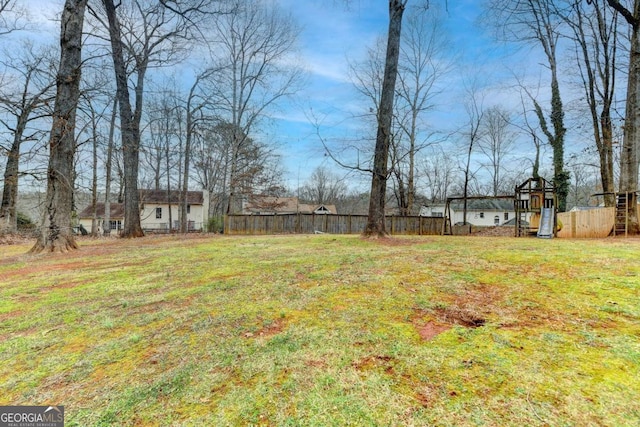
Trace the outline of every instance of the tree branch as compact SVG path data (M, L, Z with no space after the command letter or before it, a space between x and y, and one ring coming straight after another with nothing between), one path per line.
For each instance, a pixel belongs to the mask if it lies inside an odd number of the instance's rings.
M636 16L619 2L619 0L607 0L608 5L621 14L625 18L628 23L634 27L637 27L640 22Z

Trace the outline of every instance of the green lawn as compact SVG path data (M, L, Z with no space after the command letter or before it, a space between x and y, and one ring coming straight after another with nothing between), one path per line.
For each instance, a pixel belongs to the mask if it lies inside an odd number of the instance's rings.
M639 426L640 418L640 239L580 240L479 237L408 237L368 241L356 236L305 236L150 238L131 240L82 240L80 250L66 255L24 255L30 245L0 246L0 405L65 405L66 426L219 426L230 425L317 426Z

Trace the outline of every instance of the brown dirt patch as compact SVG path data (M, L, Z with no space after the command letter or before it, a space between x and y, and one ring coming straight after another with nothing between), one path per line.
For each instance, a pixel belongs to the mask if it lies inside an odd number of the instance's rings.
M484 227L479 229L475 231L470 234L472 236L479 236L500 237L515 237L515 231L513 227L505 226L498 226L496 227Z
M483 326L486 322L486 319L479 313L473 309L454 307L449 307L437 310L440 314L442 320L451 325L455 324L470 328L475 328Z
M499 303L504 299L499 288L479 285L459 295L454 296L448 303L428 310L416 309L411 317L411 321L422 340L430 340L457 325L469 328L475 328L485 326L488 316L499 314Z
M263 327L256 332L247 332L242 335L246 338L254 338L258 337L267 338L274 336L282 332L286 325L283 319L278 319L272 323Z
M328 367L328 365L326 361L322 360L317 360L313 359L315 360L309 360L304 362L305 366L312 368L317 368L324 369Z
M382 355L370 355L356 361L352 362L351 366L360 371L364 371L376 369L383 370L385 373L392 374L394 369L393 366L394 362L394 358L390 356Z
M428 341L434 338L438 335L452 328L451 324L444 324L432 321L431 321L422 326L416 325L416 328L421 339Z

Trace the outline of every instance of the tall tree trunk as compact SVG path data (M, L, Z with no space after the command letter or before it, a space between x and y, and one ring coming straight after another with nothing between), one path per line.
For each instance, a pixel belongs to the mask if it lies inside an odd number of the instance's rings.
M75 150L75 129L76 111L80 94L82 31L87 0L66 0L62 14L60 42L61 49L60 64L57 79L57 88L52 127L49 143L50 153L48 169L48 182L44 216L38 240L31 249L32 254L43 250L64 252L78 248L71 228L71 217L73 206L73 169Z
M371 185L368 219L363 235L371 237L382 237L387 235L385 221L385 212L386 192L388 173L388 162L396 79L397 78L401 35L402 18L405 7L407 1L389 0L389 24L385 68L380 103L377 120L378 124Z
M167 174L166 177L167 182L166 185L166 193L168 208L167 219L168 217L168 232L171 233L172 227L172 215L171 192L171 186L170 163L170 154L169 139L167 136L166 141L166 149L165 154L166 154L165 158Z
M624 139L621 156L620 192L629 192L627 201L629 224L629 233L634 234L640 233L640 226L637 213L638 167L638 147L640 136L639 128L640 124L640 40L639 24L637 20L632 32L627 94L626 111L624 130Z
M117 114L117 110L118 102L117 97L114 97L114 101L110 123L107 152L107 155L105 167L105 191L103 232L106 237L111 234L111 211L110 209L111 199L110 195L111 189L112 162L114 142L115 125Z
M17 232L17 216L16 205L18 193L19 162L20 158L20 150L23 134L26 127L28 113L23 112L19 117L14 134L13 142L7 157L4 176L4 184L2 197L2 201L0 207L0 216L1 220L0 227L0 232Z
M467 225L468 201L468 197L469 183L471 178L470 175L471 157L473 149L473 144L475 139L476 138L472 137L469 144L464 174L463 195L463 225Z
M616 205L615 196L614 197L615 190L613 160L613 130L609 107L603 107L603 111L598 118L593 103L591 107L593 120L594 135L598 151L600 167L600 175L605 206L612 207Z
M93 134L93 142L92 165L93 169L92 178L92 208L93 214L91 230L91 235L94 237L98 237L99 233L99 227L97 215L97 202L98 198L97 183L98 179L97 172L98 168L97 143L97 134L95 125L94 123Z
M89 100L90 113L91 115L92 137L92 178L91 201L92 213L91 236L94 237L98 237L99 233L99 226L97 213L98 193L97 185L98 187L98 135L97 128L96 113Z
M242 212L242 207L243 203L242 196L240 189L241 180L240 171L240 163L241 151L246 140L246 136L242 135L239 127L233 124L232 137L231 160L230 164L229 183L229 195L226 214L236 214Z
M617 66L616 62L618 45L618 16L615 12L609 15L608 10L599 0L593 0L593 9L592 14L595 23L589 18L581 0L574 0L573 9L575 13L564 19L571 27L575 35L576 50L580 53L577 60L583 62L582 80L590 111L594 137L599 156L600 166L600 174L605 206L612 207L616 206L613 160L613 129L611 117L611 108L615 93L616 76Z
M564 168L564 138L566 131L564 124L564 116L563 105L561 99L556 64L550 59L552 76L551 91L551 121L554 131L553 135L550 140L553 151L554 183L556 190L558 202L558 212L565 212L568 193L569 193L570 177L569 173Z
M184 164L182 185L180 209L181 209L180 220L181 218L180 229L181 233L185 233L188 232L188 215L187 211L188 197L187 199L189 180L189 173L191 152L192 134L194 130L193 120L191 108L190 99L187 105L186 120L186 133L184 153Z
M415 156L416 152L415 147L415 135L412 135L411 140L411 144L409 156L409 166L407 186L407 215L413 214L415 210L414 206L415 202Z
M634 0L632 12L622 6L618 0L607 0L609 5L621 13L632 29L630 51L626 107L624 131L624 140L621 155L620 193L628 193L627 202L628 230L629 234L640 234L640 226L637 212L638 168L638 146L640 142L640 133L638 128L640 124L640 6L640 0Z
M116 80L118 102L120 109L120 119L124 169L124 202L125 208L123 237L136 238L144 235L140 221L138 185L139 151L139 122L132 112L127 79L127 75L122 46L121 30L113 0L103 0L109 23L109 29ZM139 79L141 71L137 70Z

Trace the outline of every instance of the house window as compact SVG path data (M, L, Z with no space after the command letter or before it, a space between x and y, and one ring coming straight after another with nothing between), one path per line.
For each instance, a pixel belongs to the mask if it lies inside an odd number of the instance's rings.
M499 225L500 221L499 217L497 214L494 218L494 225Z
M191 205L189 204L188 203L186 211L188 215L189 214L192 212L190 212L191 210Z
M479 213L479 217L482 218L484 218L484 212L480 212L482 213Z
M122 228L122 221L118 220L110 220L109 223L110 230L121 230Z
M157 207L156 210L156 219L161 219L162 217L162 207Z
M506 212L504 214L504 220L507 221L509 220L509 214L510 213Z

